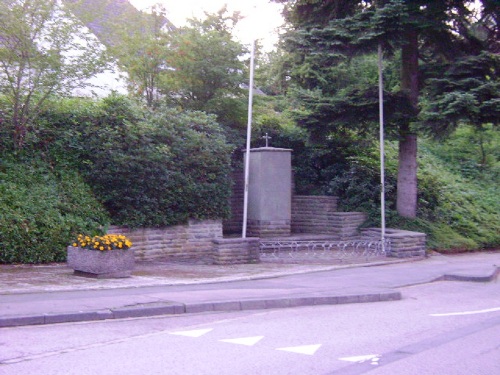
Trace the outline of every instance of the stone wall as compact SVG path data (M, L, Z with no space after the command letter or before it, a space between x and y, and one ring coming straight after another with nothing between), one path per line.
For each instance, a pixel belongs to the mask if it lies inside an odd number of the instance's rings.
M387 227L385 235L386 239L390 240L390 248L387 255L393 257L403 258L416 257L422 257L426 255L426 234L424 233L403 230L388 228ZM361 231L364 236L380 238L381 234L381 228L366 228Z
M111 227L108 233L121 233L126 235L132 240L137 260L170 259L175 260L199 260L209 264L213 262L214 239L222 238L222 222L219 220L190 220L187 225L179 225L160 228L150 228L130 229L122 227Z
M336 212L331 214L331 227L330 234L337 236L341 240L346 240L354 238L360 235L359 228L367 219L367 214L363 212Z
M365 213L359 212L337 212L337 206L338 198L333 196L309 196L293 195L291 206L291 221L281 221L277 220L271 221L248 220L247 225L247 232L249 236L258 237L286 237L292 234L322 234L336 236L341 240L350 239L359 235L358 228L363 224L367 217ZM224 234L240 233L242 226L242 217L243 193L241 189L234 187L232 205L233 214L230 220L224 221Z
M238 264L257 263L260 261L259 250L259 238L246 237L248 238L234 238L214 239L214 248L213 263L221 265L232 264Z
M207 264L234 264L255 263L259 262L259 238L222 238L222 224L220 220L190 220L187 225L180 225L161 228L151 228L131 229L123 227L113 226L107 232L125 234L132 242L136 260L148 261L157 259L168 260L186 260L200 262Z
M292 198L292 233L316 233L325 234L330 230L331 222L331 213L337 211L337 197L329 196L304 196L294 195Z
M321 234L334 235L340 240L350 239L359 235L358 227L363 224L367 217L365 213L359 212L337 212L337 197L331 196L302 196L294 195L292 201L292 233L298 233Z

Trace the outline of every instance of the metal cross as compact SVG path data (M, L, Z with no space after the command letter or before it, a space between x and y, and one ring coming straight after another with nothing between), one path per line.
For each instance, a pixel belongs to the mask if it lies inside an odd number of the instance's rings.
M271 139L273 138L269 136L268 133L265 133L265 136L261 137L264 138L266 143L265 142L265 147L269 147L269 139Z

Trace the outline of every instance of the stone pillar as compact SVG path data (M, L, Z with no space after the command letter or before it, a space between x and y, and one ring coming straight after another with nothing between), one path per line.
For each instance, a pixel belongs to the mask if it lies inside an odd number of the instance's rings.
M247 231L251 236L260 237L289 236L291 231L291 209L292 191L291 150L271 147L264 147L250 150L249 182L248 203L248 212Z

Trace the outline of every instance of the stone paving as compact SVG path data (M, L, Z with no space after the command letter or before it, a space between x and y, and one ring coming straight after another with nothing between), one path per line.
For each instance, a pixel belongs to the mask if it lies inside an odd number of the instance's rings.
M403 261L393 258L380 257L367 259L363 257L353 258L347 260L308 258L302 257L300 258L281 259L269 258L257 264L223 265L207 265L184 262L161 261L149 262L137 262L131 278L115 279L96 279L74 276L73 271L63 263L56 263L41 265L0 265L0 294L5 294L44 291L56 291L137 287L153 285L184 285L271 277L309 272L330 270L369 264L397 263Z

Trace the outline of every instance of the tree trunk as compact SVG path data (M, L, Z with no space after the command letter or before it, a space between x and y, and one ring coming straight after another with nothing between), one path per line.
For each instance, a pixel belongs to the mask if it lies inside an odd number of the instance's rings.
M402 124L400 131L399 154L399 161L397 185L397 211L400 216L411 218L416 218L417 210L417 136L410 131L410 123ZM418 35L415 29L409 29L406 34L406 43L402 48L401 89L406 92L414 109L414 115L418 114L418 98L419 94L418 79Z

